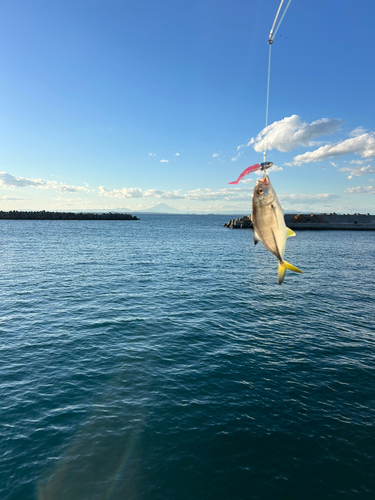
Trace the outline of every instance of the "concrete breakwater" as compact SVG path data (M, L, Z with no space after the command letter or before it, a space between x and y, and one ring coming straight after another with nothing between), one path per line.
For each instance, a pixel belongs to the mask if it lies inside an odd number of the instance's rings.
M124 213L86 213L64 212L34 211L18 211L15 210L11 211L0 211L0 219L10 219L33 220L140 220L135 216Z
M335 213L326 214L323 213L319 214L285 214L284 217L287 226L294 230L375 230L375 215L365 214L347 214L339 215ZM246 216L231 220L223 226L233 229L253 229L251 214Z

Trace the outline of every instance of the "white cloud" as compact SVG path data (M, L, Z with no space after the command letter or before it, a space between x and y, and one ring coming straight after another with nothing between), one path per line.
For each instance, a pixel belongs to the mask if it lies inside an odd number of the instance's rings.
M346 193L355 194L375 194L375 186L369 186L365 187L355 187L349 188L345 191Z
M373 173L375 173L375 167L371 167L369 164L368 166L344 167L338 170L341 172L349 172L350 174L347 178L352 180L353 176L357 177Z
M174 153L174 156L180 156L180 153L176 153L178 152Z
M81 191L89 193L91 191L88 188L83 186L78 186L68 185L54 181L48 181L41 179L30 179L22 177L15 177L8 173L4 172L0 172L0 187L6 189L10 189L28 187L33 187L41 189L52 189L57 190L61 193L70 192L76 192Z
M147 198L170 199L197 200L205 201L210 200L233 200L246 199L250 200L252 195L252 189L242 188L225 188L214 191L208 188L206 189L201 189L191 190L184 194L177 190L169 192L153 189L143 190L139 188L126 188L109 190L103 186L99 186L99 195L115 198Z
M180 199L184 197L178 193L180 192L178 191L167 192L155 189L143 190L139 188L126 188L109 190L103 186L99 186L99 195L115 198L146 198L150 197L168 199Z
M156 156L156 153L148 153L149 156L152 157Z
M5 201L24 201L25 199L26 198L12 197L6 196L2 196L1 198L0 196L0 200Z
M225 155L222 155L222 151L218 152L220 153L214 153L212 156L212 158L216 158L219 163L224 163L225 161Z
M312 195L303 194L299 194L281 195L279 197L283 203L287 202L295 204L296 203L304 203L308 204L313 203L320 203L323 201L327 202L328 201L332 201L341 197L335 194L325 193L320 194Z
M237 147L237 151L240 151L242 148L247 147L254 143L255 142L254 138L250 139L246 144L242 144L238 146Z
M232 163L233 162L235 162L242 156L242 152L239 153L235 156L231 158Z
M170 160L162 159L158 162L166 163L170 162L168 161Z
M208 189L198 189L190 191L185 195L185 199L194 200L223 200L227 201L243 199L251 199L253 190L245 188L225 188L215 191Z
M109 190L103 186L99 186L99 195L100 195L117 198L143 198L144 196L143 192L141 189L137 188L126 188Z
M342 122L341 120L324 118L311 123L303 122L298 115L293 115L273 123L263 129L256 138L252 138L245 146L253 145L255 151L262 152L266 146L267 150L276 149L282 152L288 152L298 147L305 146L311 146L315 144L311 139L324 135L330 135L338 130ZM242 145L236 149L242 149Z
M144 197L150 197L168 199L180 199L184 197L181 195L179 190L175 190L170 192L166 192L161 190L151 189L144 191Z
M323 146L314 151L305 153L294 157L294 165L300 165L303 163L307 163L325 160L332 157L345 155L353 153L361 156L364 158L370 158L375 156L375 133L367 133L347 139L336 144Z
M362 127L358 127L352 131L349 135L351 137L356 137L356 136L364 134L367 131Z

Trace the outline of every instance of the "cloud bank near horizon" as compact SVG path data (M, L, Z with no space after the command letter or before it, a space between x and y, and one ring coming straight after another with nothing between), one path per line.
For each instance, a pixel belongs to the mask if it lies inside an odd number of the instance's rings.
M339 199L340 195L329 193L321 193L323 194L310 195L302 194L298 194L282 195L279 197L281 202L285 203L298 204L313 204L323 202L330 202Z
M349 188L344 192L351 194L360 194L362 195L375 194L375 186L371 186L363 187L357 186L359 187L353 187Z
M114 198L152 198L169 200L173 199L178 200L207 201L216 200L229 201L245 199L251 199L253 190L252 188L225 188L217 190L213 190L209 188L200 188L193 190L191 190L184 194L181 193L181 190L175 191L165 191L153 189L144 190L137 188L108 189L103 186L99 186L99 195Z
M190 211L223 210L227 212L230 206L235 211L251 211L251 201L253 188L249 183L254 183L255 179L248 178L242 187L227 187L220 189L202 188L192 189L185 192L181 190L170 190L131 188L110 189L100 185L97 189L90 189L86 186L76 186L35 178L17 177L5 172L0 172L0 190L17 191L29 188L51 190L59 194L59 198L52 198L50 208L55 208L63 205L78 209L95 208L100 202L100 198L108 200L130 199L134 200L129 210L135 210L138 199L138 209L144 209L143 203L147 200L165 201L176 200L176 208ZM343 198L344 192L336 194L330 193L307 194L279 193L280 200L285 209L308 210L309 205L321 211L333 209L338 210L337 205ZM372 167L362 160L353 160L345 166L346 171L358 177L373 172ZM375 187L370 186L366 187L353 187L346 190L347 197L354 199L351 195L365 197L369 194L375 194ZM3 203L10 202L32 202L38 201L38 197L32 198L19 198L11 196L4 196L0 198ZM275 164L274 169L278 171L283 169ZM78 194L82 194L82 198L77 198ZM73 194L70 199L68 193Z
M22 177L16 177L8 173L4 172L0 172L0 187L4 189L11 189L29 187L37 188L42 189L50 189L59 191L60 193L64 193L68 192L71 193L81 191L88 193L92 191L85 186L76 186L59 183L56 181L47 181L43 179L30 179Z
M146 198L150 197L168 199L183 199L183 196L181 195L179 190L169 192L160 190L153 189L143 190L139 188L131 188L113 189L111 190L103 186L99 186L99 195L104 196L115 198Z

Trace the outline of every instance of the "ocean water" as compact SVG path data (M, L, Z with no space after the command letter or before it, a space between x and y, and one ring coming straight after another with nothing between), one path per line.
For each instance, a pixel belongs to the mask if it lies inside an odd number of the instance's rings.
M223 229L230 216L143 215L139 221L0 221L0 324L1 342L0 375L0 500L112 500L375 499L375 232L300 232L288 241L285 259L304 270L303 276L288 271L283 286L277 286L277 260L260 245L253 246L252 231Z

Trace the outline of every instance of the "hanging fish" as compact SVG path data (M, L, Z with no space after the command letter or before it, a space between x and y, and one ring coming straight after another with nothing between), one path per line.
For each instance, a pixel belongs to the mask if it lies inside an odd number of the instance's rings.
M278 282L281 286L287 269L300 273L303 271L283 260L287 238L291 236L295 236L295 233L290 229L286 227L282 208L268 176L265 177L258 179L254 189L252 203L252 220L254 228L254 244L257 244L259 240L270 252L276 256L279 262L278 271Z

